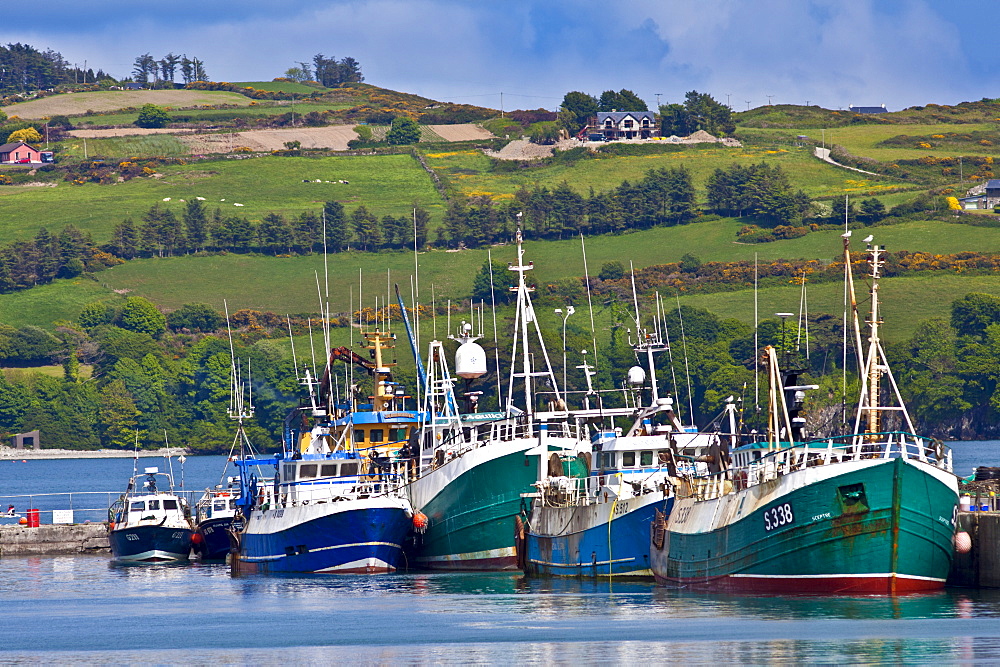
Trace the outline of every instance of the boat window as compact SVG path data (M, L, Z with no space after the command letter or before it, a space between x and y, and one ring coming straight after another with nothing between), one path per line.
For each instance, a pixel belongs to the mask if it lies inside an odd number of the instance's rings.
M213 509L217 511L222 511L226 509L226 500L216 500L214 503Z
M353 438L354 442L361 443L365 442L365 431L362 429L354 429L354 433Z
M317 464L304 464L299 467L299 479L311 479L316 477L317 471Z
M358 469L358 464L355 462L341 464L340 476L352 476L357 475Z
M370 442L375 443L379 443L383 442L384 438L384 429L372 429L369 433L370 438Z
M325 464L321 466L321 477L335 477L337 474L337 464Z
M160 501L157 499L147 501L147 510L160 510Z
M622 461L622 467L635 467L635 452L623 452Z
M136 501L131 503L130 507L130 511L135 512L139 512L144 511L145 507L145 501Z
M614 468L616 465L616 452L606 452L601 455L604 457L604 461L602 465L603 468Z
M229 509L231 510L235 510L236 508L236 499L232 497L229 501Z
M296 467L294 463L290 464L284 464L284 473L283 477L285 482L295 481Z
M178 510L178 504L176 499L163 499L163 509L168 510Z
M390 429L390 441L403 441L407 439L407 428L397 428L395 429Z
M641 451L640 454L640 466L644 467L652 465L653 461L653 451Z

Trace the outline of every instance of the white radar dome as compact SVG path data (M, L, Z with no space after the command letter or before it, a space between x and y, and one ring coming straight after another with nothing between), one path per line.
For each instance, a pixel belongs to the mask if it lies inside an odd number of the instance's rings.
M467 379L475 379L487 373L486 354L481 346L474 342L466 342L457 349L455 356L455 360L456 374L460 377Z
M636 386L641 385L645 382L646 376L645 372L640 366L633 366L628 370L627 379L628 383Z

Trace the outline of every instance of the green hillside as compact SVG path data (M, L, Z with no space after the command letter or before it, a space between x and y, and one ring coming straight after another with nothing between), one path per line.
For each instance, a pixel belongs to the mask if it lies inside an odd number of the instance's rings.
M370 156L309 158L301 157L265 157L237 160L221 160L156 166L162 177L145 177L111 185L58 183L55 187L0 187L0 242L32 237L41 226L54 229L70 223L92 234L97 242L107 241L114 226L127 216L137 219L156 202L179 213L183 211L183 199L203 196L210 211L217 207L258 220L269 212L296 215L304 210L317 211L326 200L342 201L349 209L362 203L377 215L407 215L414 202L434 212L441 207L441 198L418 162L408 155ZM19 210L33 210L30 216L20 215Z

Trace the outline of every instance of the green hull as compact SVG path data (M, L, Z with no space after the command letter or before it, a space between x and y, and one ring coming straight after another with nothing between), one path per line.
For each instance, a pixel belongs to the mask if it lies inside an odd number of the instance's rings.
M421 567L439 569L516 569L516 556L514 548L514 518L531 504L520 496L534 491L532 485L538 477L538 456L525 454L528 443L522 448L492 457L480 451L470 453L479 459L471 464L457 459L429 474L448 478L443 481L430 479L423 481L424 487L436 486L429 494L416 483L411 499L415 500L414 506L429 518L425 534L416 536L412 559ZM450 465L463 466L463 469L449 470Z
M706 501L684 499L677 501L661 548L652 547L653 572L659 581L714 589L777 592L848 592L887 593L942 588L950 570L958 484L953 475L927 465L901 459L886 459L806 469L749 489Z

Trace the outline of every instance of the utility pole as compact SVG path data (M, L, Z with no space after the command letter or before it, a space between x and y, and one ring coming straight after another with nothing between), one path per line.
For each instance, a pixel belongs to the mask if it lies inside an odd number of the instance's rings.
M751 102L750 100L746 100L747 110L748 111L750 110L750 106Z
M501 115L502 119L504 116L503 97L503 93L501 90L500 95L500 105Z
M766 94L765 96L768 98L768 105L771 106L772 106L772 98L775 96Z
M663 93L657 93L655 94L656 98L657 108L657 112L659 111L660 105L660 98L662 94Z
M728 93L726 94L727 98L727 107L729 107L731 109L730 99L731 95L732 94Z

